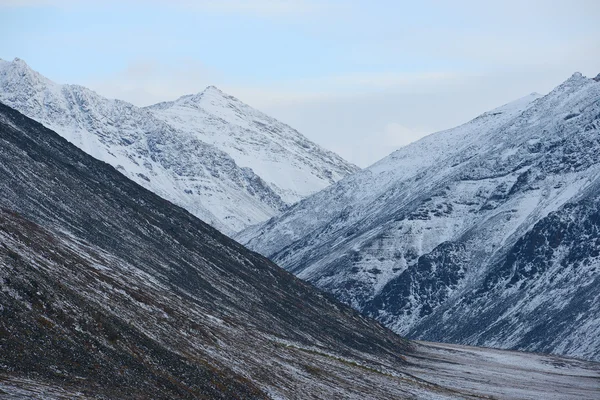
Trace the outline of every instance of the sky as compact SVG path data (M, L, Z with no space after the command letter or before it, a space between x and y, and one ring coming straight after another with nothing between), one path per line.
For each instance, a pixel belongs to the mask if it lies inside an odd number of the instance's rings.
M295 128L310 139L363 168L424 135L459 125L486 111L533 92L546 93L577 71L594 78L600 71L600 0L409 1L267 0L118 0L0 0L0 59L22 58L34 69L56 82L82 84L105 96L120 99L142 106L201 91L211 84Z

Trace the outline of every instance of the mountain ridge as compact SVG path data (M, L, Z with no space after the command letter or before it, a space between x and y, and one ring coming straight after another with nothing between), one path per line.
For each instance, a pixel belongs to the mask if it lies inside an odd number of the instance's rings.
M459 307L461 299L471 298L470 292L483 290L478 283L501 266L500 262L520 238L551 213L573 201L599 178L600 165L595 154L599 151L600 85L577 72L544 97L530 96L488 112L458 127L430 135L393 153L375 164L302 201L279 216L257 226L247 228L236 236L238 240L347 303L384 323L395 331L413 338L444 341L443 331L457 343L487 345L534 351L551 351L597 359L600 353L591 337L587 336L586 346L568 348L531 339L531 344L517 338L537 329L531 324L537 319L552 320L552 308L536 317L532 309L514 318L523 328L509 338L508 329L480 336L450 326L451 321L472 318L465 323L485 331L467 307ZM490 288L491 301L478 300L488 308L480 310L490 321L501 326L504 317L491 311L503 291ZM581 322L587 322L591 333L600 321L594 317L592 309L583 310ZM574 271L569 286L576 288L585 273ZM560 300L566 304L576 300L566 291ZM567 338L570 332L564 326L559 337ZM596 265L593 257L586 262Z
M0 364L11 367L1 371L70 387L107 397L135 398L150 396L186 398L251 398L292 397L295 385L302 384L312 393L326 399L336 389L358 394L365 391L343 376L349 373L370 388L369 377L361 378L364 370L332 358L335 387L318 377L321 353L374 366L401 369L403 353L410 351L410 343L328 297L194 217L190 213L125 178L108 164L95 160L52 131L0 103L0 184L2 188L0 215L0 314ZM383 398L420 389L409 386L382 389L377 396ZM278 367L266 371L262 364L268 360Z
M292 202L283 200L286 190L267 182L253 170L251 165L240 166L229 154L188 131L177 129L158 118L148 109L138 107L118 99L107 99L82 86L56 84L30 68L22 59L11 62L0 61L0 100L56 131L91 155L116 167L129 178L188 210L226 233L231 234L251 224L265 220L279 213ZM312 170L320 170L317 162L298 175L306 174ZM333 164L347 165L338 156ZM339 174L349 173L343 168ZM323 185L331 183L323 181Z
M157 117L181 130L186 131L203 141L211 144L231 155L241 167L250 167L274 188L286 203L291 204L335 182L345 176L360 169L346 162L333 152L324 149L313 143L293 128L249 106L233 96L226 94L215 86L209 86L202 92L182 96L177 99L145 107Z

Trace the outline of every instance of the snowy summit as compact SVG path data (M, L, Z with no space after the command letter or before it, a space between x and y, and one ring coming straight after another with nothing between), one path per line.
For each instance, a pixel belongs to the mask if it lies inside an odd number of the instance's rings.
M358 169L331 152L324 150L288 126L255 110L212 86L200 94L185 96L175 101L142 108L120 100L107 99L82 86L57 84L31 69L23 60L0 61L0 101L52 129L89 154L112 165L132 180L183 208L227 234L231 234L251 225L267 220L302 198L324 188Z

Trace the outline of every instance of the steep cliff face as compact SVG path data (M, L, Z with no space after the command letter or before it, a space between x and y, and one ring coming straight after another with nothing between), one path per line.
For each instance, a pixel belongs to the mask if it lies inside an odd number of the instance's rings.
M595 336L587 336L587 342L579 347L560 344L562 339L568 342L572 328L565 323L550 344L533 338L535 329L558 318L559 309L538 314L533 307L521 311L512 328L523 326L512 334L509 328L486 331L487 322L476 321L479 315L491 318L493 308L500 310L506 300L498 286L487 294L486 277L496 274L516 245L522 242L538 223L573 204L597 185L600 171L600 84L577 73L546 96L532 95L486 113L459 127L431 135L394 153L376 164L301 202L279 217L241 232L237 237L241 242L271 258L299 276L336 295L339 299L376 318L397 332L416 338L490 344L505 347L599 357ZM577 288L589 273L568 262L563 265L573 274L571 288L565 291L562 303L579 302ZM591 333L595 331L600 322L593 307L575 307ZM534 273L530 278L538 296L543 296L545 283ZM465 306L472 293L478 293L478 299L487 296L486 305ZM512 317L499 312L489 322L501 326ZM581 237L591 250L596 236ZM554 294L548 285L546 301L551 302ZM520 297L522 302L534 295L532 291ZM465 330L454 325L465 319Z
M459 301L450 302L422 321L413 330L410 335L449 340L493 347L507 347L575 355L580 357L598 359L600 352L600 343L597 339L600 334L600 302L600 188L597 182L577 200L572 201L540 220L512 246L488 270L477 289L463 295ZM451 324L447 316L456 316Z

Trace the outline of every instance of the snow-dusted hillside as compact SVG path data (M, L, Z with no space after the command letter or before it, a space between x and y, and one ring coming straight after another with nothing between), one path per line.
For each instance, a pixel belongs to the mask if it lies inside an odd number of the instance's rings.
M283 132L283 125L245 106L244 111L249 115L248 124L261 125L262 131L286 138L272 143L266 138L261 143L261 148L268 149L284 145L304 156L302 169L294 163L286 165L283 158L279 158L278 165L268 165L281 174L275 180L271 174L268 183L252 169L254 165L236 162L237 152L254 151L247 142L239 141L229 149L234 156L203 140L213 132L222 139L236 130L227 131L228 123L216 117L206 117L207 127L197 131L188 126L176 123L172 126L155 116L156 112L118 100L107 99L81 86L56 84L28 67L24 61L16 59L12 62L0 61L0 100L31 118L54 130L89 154L112 165L129 178L178 205L226 233L231 234L249 225L258 223L278 214L292 202L337 180L355 168L338 157L317 147L290 128ZM286 141L288 132L295 144L304 150L294 150L293 143ZM208 89L206 93L196 96L202 98L208 96L216 90ZM226 117L225 111L221 110L220 118ZM316 158L311 159L311 150ZM285 187L286 180L292 183ZM266 159L272 155L265 153Z
M345 161L337 155L318 146L290 127L252 108L232 96L226 94L214 86L210 86L204 91L197 94L184 96L172 102L163 102L147 108L158 118L178 129L189 133L203 142L211 144L222 150L232 157L238 165L250 168L268 184L287 204L291 204L332 184L349 174L358 171L357 167Z
M98 161L43 126L0 103L0 398L5 399L324 399L479 399L483 398L580 400L597 398L600 364L556 357L408 341L332 299L184 211L122 176L107 164Z
M365 170L351 176L292 207L281 216L241 232L238 239L300 276L333 293L339 298L383 322L397 332L419 338L545 351L600 358L600 344L597 339L600 319L592 307L579 304L582 285L598 284L600 261L592 254L585 255L584 269L547 250L533 265L543 261L551 264L543 272L529 273L533 266L510 259L512 253L526 258L532 249L544 243L520 244L526 250L513 249L543 220L554 212L562 213L566 203L577 203L581 197L594 198L600 175L600 83L576 73L546 96L534 94L486 113L459 127L431 135L396 152ZM530 282L517 292L504 286L512 279L510 268L501 274L502 279L492 279L503 265L522 265ZM562 324L553 330L554 340L544 342L534 332L559 318ZM598 239L598 232L586 226L580 227L583 242ZM472 309L466 301L479 302ZM572 337L571 344L560 342ZM557 267L563 275L558 279Z

